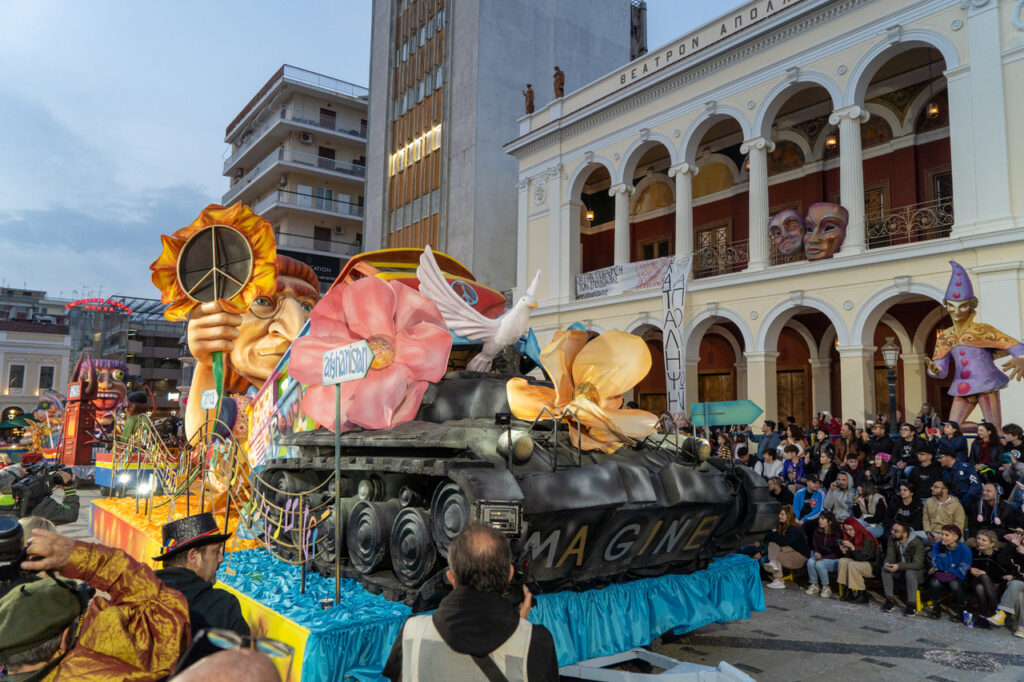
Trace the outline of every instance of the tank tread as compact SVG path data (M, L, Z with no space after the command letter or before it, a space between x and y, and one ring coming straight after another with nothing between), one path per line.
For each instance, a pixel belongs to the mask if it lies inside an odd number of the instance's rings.
M443 477L448 476L450 471L467 466L479 468L493 468L493 463L471 458L411 458L396 454L392 456L352 456L342 455L341 460L341 471L383 472L425 475ZM333 457L324 457L306 457L269 460L266 465L268 469L333 471L334 467Z

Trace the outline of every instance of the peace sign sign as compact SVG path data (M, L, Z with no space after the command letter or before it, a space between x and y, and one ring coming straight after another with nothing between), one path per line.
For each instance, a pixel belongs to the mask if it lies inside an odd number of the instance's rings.
M190 299L202 303L231 298L237 295L247 284L252 273L253 253L249 242L241 232L231 226L220 224L211 224L194 233L183 246L177 264L177 274L181 288Z

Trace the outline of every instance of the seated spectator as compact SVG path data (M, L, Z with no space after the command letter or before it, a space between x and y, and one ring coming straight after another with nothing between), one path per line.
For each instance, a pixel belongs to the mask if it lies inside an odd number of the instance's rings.
M32 530L41 529L56 533L57 529L56 525L51 521L43 517L35 516L27 516L18 520L22 527L25 538L32 538Z
M764 568L772 574L774 580L766 586L772 589L785 589L785 584L782 580L782 568L793 570L804 567L810 554L810 550L805 537L798 524L792 507L785 506L779 512L777 529L768 532L767 559Z
M817 518L824 509L825 495L820 489L820 484L816 476L812 475L807 478L807 486L798 490L794 496L793 505L796 522L802 525L805 538L809 538L817 524Z
M868 460L872 460L880 453L886 453L891 456L895 449L895 445L892 440L885 425L881 422L877 422L871 426L871 438L868 442Z
M796 445L800 451L802 456L808 447L803 430L800 426L791 423L787 425L785 435L786 440L790 443Z
M982 618L977 620L982 627L988 626L987 618L994 617L999 598L1007 583L1006 577L1010 570L1008 557L1005 551L996 549L998 540L994 532L986 529L981 531L972 539L976 540L969 575L969 580L977 601L979 609L978 613Z
M938 455L938 459L943 471L943 478L954 496L958 498L966 508L977 502L981 495L981 483L973 466L966 462L956 460L954 454L950 452L943 452Z
M916 604L919 585L924 575L926 553L924 543L917 537L912 528L901 521L896 521L892 526L881 574L881 579L885 600L881 608L882 612L889 612L895 607L894 590L894 579L902 576L906 587L904 615L909 616L915 615L917 611Z
M810 585L806 591L809 596L819 594L823 598L830 598L832 593L830 587L829 573L836 572L838 567L840 535L839 524L830 512L823 512L818 518L818 527L814 529L811 541L811 555L807 561L807 569L810 581Z
M865 587L865 579L872 576L881 557L877 541L858 521L849 517L842 525L843 537L840 543L840 554L837 583L846 588L843 592L842 600L857 603L867 603L869 599Z
M870 466L865 473L865 477L867 481L873 483L879 493L888 500L894 495L897 479L898 469L893 468L891 465L892 456L887 453L879 453L873 459Z
M923 442L915 432L914 427L909 424L902 424L900 428L900 438L894 442L891 465L897 469L904 471L908 467L912 467L918 464L917 452L921 449Z
M1006 554L1007 574L1003 577L1007 584L996 610L995 614L987 619L992 624L998 626L1004 625L1007 614L1014 615L1016 620L1015 636L1024 638L1024 532L1008 533L1004 538L1007 543Z
M770 495L783 506L788 505L793 505L794 499L793 494L784 483L780 477L776 476L768 479L768 486Z
M929 591L933 601L933 607L929 616L933 619L941 619L941 607L940 602L943 592L948 589L953 595L955 602L955 610L950 619L955 622L961 622L966 600L964 589L964 582L972 561L971 550L961 541L962 529L954 524L947 524L942 527L940 539L934 543L931 552L932 566L929 570Z
M928 498L931 494L932 485L937 481L943 480L943 471L941 465L934 461L933 453L927 449L920 449L917 453L919 464L907 475L907 480L912 484L915 496L923 500Z
M948 525L954 525L959 528L961 537L966 525L966 516L963 508L958 500L950 494L946 482L938 481L932 485L932 496L925 501L922 516L923 530L928 534L929 542L933 543L939 540L944 527Z
M783 448L785 460L780 474L784 481L789 485L791 490L795 492L798 487L806 484L806 475L803 468L803 461L798 447L792 444L788 444Z
M767 479L780 476L782 472L784 462L779 458L778 451L774 448L770 448L764 451L764 462L762 475Z
M242 679L248 682L280 682L281 676L274 664L268 656L260 651L250 648L242 648L220 651L200 660L172 678L172 682L235 682Z
M1020 528L1024 523L1020 517L1020 512L999 499L999 487L994 483L985 483L982 488L982 497L973 508L969 508L971 512L968 520L971 537L966 544L973 547L975 538L981 530L991 530L997 537L997 544L1001 545L1005 535L1012 530Z
M820 464L822 455L828 453L830 461L835 458L835 450L827 428L822 425L815 430L815 441L808 456L808 461L813 461ZM818 471L819 476L821 476L820 471Z
M533 625L526 620L533 600L529 590L524 587L524 601L517 607L503 596L514 573L510 548L506 536L482 523L469 523L450 545L446 577L455 589L445 597L432 615L412 616L405 622L393 646L382 674L395 682L402 680L440 680L481 679L482 672L488 679L510 678L530 681L547 680L558 682L558 669L552 635L544 626ZM485 666L489 660L499 675L492 676Z
M715 438L715 448L717 456L727 460L733 458L733 452L732 445L729 439L728 434L724 431L719 431Z
M838 522L843 522L852 514L853 502L855 493L849 482L849 475L844 471L840 471L835 482L832 483L824 501L824 508L832 513Z
M1018 481L1024 480L1024 431L1019 425L1011 423L1003 426L1003 432L1006 438L1003 448L1002 461L998 468L1004 481L1012 485Z
M898 498L892 510L891 518L893 523L900 523L906 528L923 529L923 503L914 494L913 488L909 482L902 482L898 488ZM928 537L923 533L922 541Z
M847 423L841 425L839 437L834 443L835 453L835 461L841 466L845 465L846 461L852 458L862 458L864 454L862 442L857 439L855 434L854 427Z
M966 439L960 430L958 422L953 421L945 421L942 425L942 437L939 439L937 447L937 455L941 457L944 454L948 453L952 455L956 461L966 463L968 454Z
M819 470L818 475L822 488L827 489L831 488L832 483L836 481L840 472L840 468L835 463L832 456L831 451L822 451L819 461Z
M846 461L841 470L848 475L850 482L850 487L853 488L863 483L866 479L865 475L866 471L862 459L852 458Z
M853 501L852 516L859 520L877 540L881 538L885 530L885 521L888 515L887 506L884 496L880 494L875 486L870 480L858 487L857 494Z
M998 466L1002 461L1003 448L997 430L993 425L986 422L979 422L977 428L977 437L971 446L968 458L970 463L979 469L984 465Z
M0 665L7 665L9 679L84 680L154 680L168 676L189 640L188 605L183 595L163 585L150 568L133 559L119 549L79 542L50 531L35 529L31 541L31 558L21 563L23 570L60 572L63 578L48 576L16 586L0 598ZM89 588L107 593L110 600L96 595L90 604L89 595L64 578L85 581Z
M924 426L928 428L940 428L941 423L941 419L932 406L928 403L923 403L917 418L921 420Z

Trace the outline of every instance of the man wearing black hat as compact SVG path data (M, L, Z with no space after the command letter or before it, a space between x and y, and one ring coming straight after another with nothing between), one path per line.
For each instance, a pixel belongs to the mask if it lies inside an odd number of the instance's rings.
M192 630L194 634L203 629L215 628L228 629L246 636L250 635L250 628L242 616L239 600L229 592L213 587L218 569L223 559L224 544L231 534L221 533L211 512L205 512L166 523L162 528L163 554L152 558L163 562L163 568L155 573L166 585L181 592L188 601Z

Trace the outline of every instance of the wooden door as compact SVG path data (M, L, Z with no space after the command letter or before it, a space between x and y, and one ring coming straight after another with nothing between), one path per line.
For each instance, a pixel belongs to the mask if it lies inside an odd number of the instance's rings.
M777 370L777 395L778 415L782 417L793 416L799 425L806 426L810 425L809 396L807 370L802 369L795 369L791 370Z
M640 409L645 410L654 414L659 415L667 410L667 396L663 393L643 393L638 396L637 402Z
M714 402L735 400L735 382L732 372L707 373L701 372L699 376L698 389L698 398L695 402Z

